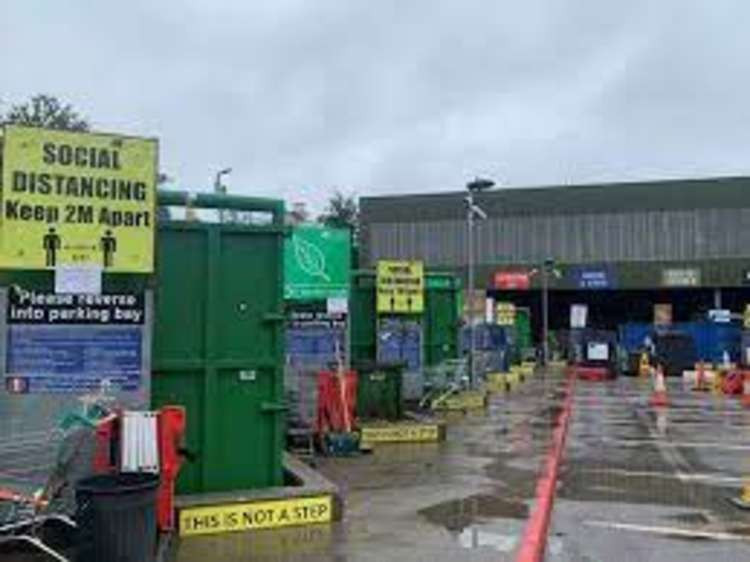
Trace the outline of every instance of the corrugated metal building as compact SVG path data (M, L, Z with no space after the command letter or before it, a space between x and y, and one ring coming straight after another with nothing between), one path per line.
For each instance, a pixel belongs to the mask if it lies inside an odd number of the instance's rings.
M609 317L629 315L642 320L651 315L653 302L674 302L676 316L690 316L718 306L744 307L745 288L750 267L750 177L511 189L497 189L479 195L477 201L489 218L478 223L476 231L477 287L536 307L541 275L531 275L529 291L504 291L503 272L529 274L546 258L554 259L561 277L550 279L554 297L567 323L566 305L577 300L599 305L602 325L610 323ZM372 266L380 258L422 259L430 266L466 272L467 232L463 191L446 193L365 198L361 199L362 225L361 259L364 266Z

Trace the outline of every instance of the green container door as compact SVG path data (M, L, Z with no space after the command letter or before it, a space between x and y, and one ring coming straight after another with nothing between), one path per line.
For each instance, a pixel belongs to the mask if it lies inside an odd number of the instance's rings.
M427 276L427 286L425 304L424 328L425 332L425 366L434 366L447 359L454 359L458 357L458 343L459 311L458 300L461 293L460 281L456 277L447 275L435 274Z
M375 275L371 272L357 272L352 276L350 298L350 342L351 358L352 362L363 361L374 361L377 353L376 336L376 308Z
M282 227L261 227L192 223L168 223L159 230L156 281L152 402L155 407L167 404L182 404L187 410L187 446L198 458L184 465L178 483L179 493L213 492L280 485L282 481L282 365L283 359L282 316Z
M444 273L426 272L425 279L425 310L421 320L424 327L423 342L424 349L423 366L432 366L444 360L457 357L458 330L461 307L461 288L460 279L452 275ZM351 323L351 355L353 361L374 361L377 356L377 330L375 298L375 273L371 271L356 271L352 276L350 303Z

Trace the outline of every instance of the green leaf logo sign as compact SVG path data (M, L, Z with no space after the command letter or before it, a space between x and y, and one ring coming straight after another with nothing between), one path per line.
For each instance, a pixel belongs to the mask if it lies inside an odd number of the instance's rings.
M317 277L322 278L325 282L330 282L331 280L325 271L325 257L322 251L314 244L295 236L293 240L294 253L300 268L304 273L312 277Z

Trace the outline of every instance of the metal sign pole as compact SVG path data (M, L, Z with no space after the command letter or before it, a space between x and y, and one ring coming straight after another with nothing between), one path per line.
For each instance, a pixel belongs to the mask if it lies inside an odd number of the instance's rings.
M474 278L474 242L473 238L474 224L474 205L473 192L470 190L467 197L467 241L468 263L468 319L469 323L468 327L469 341L468 371L470 388L474 388L475 378L475 371L474 358L475 352L474 329L474 287L475 283Z

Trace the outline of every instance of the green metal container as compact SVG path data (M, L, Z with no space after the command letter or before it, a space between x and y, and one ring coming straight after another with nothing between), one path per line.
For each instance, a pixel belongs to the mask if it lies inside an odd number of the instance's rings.
M169 221L160 225L157 240L152 399L154 408L167 404L181 404L187 409L186 447L197 456L196 461L184 463L177 486L179 493L200 493L273 486L282 484L283 308L283 271L284 207L281 201L205 195L189 200L186 194L172 193L160 195L160 205L190 205L200 208L227 208L270 213L271 222L261 225L243 225Z
M528 308L516 308L514 329L515 333L514 344L513 362L517 363L521 361L524 350L528 350L533 346L532 339L530 319L530 312Z
M402 418L404 409L402 390L403 363L377 363L370 361L361 361L353 364L353 368L357 371L357 415L359 419L397 420Z
M432 273L427 275L424 321L425 360L424 365L429 366L437 365L448 359L454 359L458 357L458 336L460 317L460 307L459 302L462 292L460 279L450 274Z
M428 271L425 275L425 309L421 319L424 327L424 366L436 365L445 359L458 358L458 332L460 313L461 285L460 279L450 274ZM370 270L360 270L353 273L351 286L350 307L351 333L350 337L351 355L353 361L375 361L377 354L377 316L375 303L376 289L376 274Z

